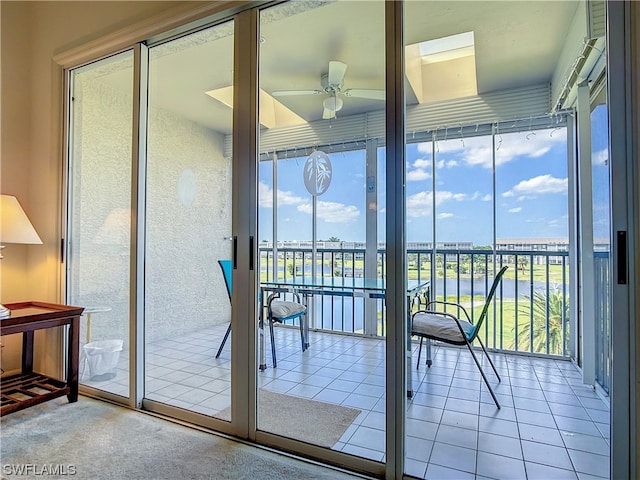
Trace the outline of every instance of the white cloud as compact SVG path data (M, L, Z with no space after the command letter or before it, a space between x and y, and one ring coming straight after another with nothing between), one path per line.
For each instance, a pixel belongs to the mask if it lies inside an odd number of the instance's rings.
M413 162L412 167L417 169L424 168L430 168L432 163L430 159L417 159L417 160Z
M568 185L568 178L556 178L549 174L548 174L521 181L510 190L501 194L505 197L509 197L518 196L519 201L542 194L557 193L566 193Z
M592 154L592 164L595 165L607 165L609 160L608 149L605 148Z
M421 153L425 153L430 154L432 153L432 149L431 142L425 142L423 143L419 143L417 146L418 151Z
M446 196L442 198L442 200L439 199L439 193L436 193L436 199L437 203L439 203L444 200L451 198L457 201L461 201L466 199L467 195L463 193L451 194L451 196ZM442 192L448 194L452 192Z
M407 217L423 217L431 215L433 197L432 192L426 192L424 191L407 197L406 206ZM447 191L438 191L436 194L436 206L438 206L444 202L451 200L458 201L462 201L468 198L466 194L462 193L455 193Z
M492 198L491 194L488 194L482 195L482 193L478 191L476 191L469 197L468 198L473 201L478 200L486 202L486 201L490 201L493 199Z
M444 212L437 215L438 220L439 219L444 219L453 217L455 215L452 213Z
M566 141L566 130L563 129L552 136L546 134L546 130L540 131L535 135L524 134L524 132L518 135L496 135L496 167L512 161L517 157L537 158L545 154L554 146L559 143ZM492 168L492 144L489 137L473 137L465 140L465 145L463 156L465 163L469 165L477 165L487 168Z
M348 223L357 219L361 215L359 210L356 206L341 204L343 203L318 201L317 204L317 217L328 223ZM312 204L308 202L298 206L296 210L312 215Z
M416 159L412 164L408 164L406 177L407 181L420 181L425 180L431 178L431 159Z
M259 206L265 208L273 208L273 189L263 182L259 182L259 193L258 191ZM277 195L278 206L289 205L298 205L304 201L303 197L296 196L293 192L278 190Z
M468 198L471 200L475 200L479 198L481 196L480 192L476 191Z
M425 191L407 197L406 204L406 213L408 217L413 217L415 218L428 216L431 214L432 204L432 192L423 192Z
M273 189L263 182L258 183L258 206L265 208L273 208ZM278 190L278 206L280 207L284 205L297 205L304 202L304 198L294 195L293 192Z
M519 213L522 209L522 207L516 207L508 210L509 213Z
M534 132L522 132L518 134L496 134L495 146L496 150L496 166L510 162L516 158L522 156L530 158L537 158L545 154L555 145L566 141L566 130L545 129ZM449 159L441 166L453 167L459 165L461 160L468 165L477 165L487 168L492 168L492 152L493 148L490 136L480 136L478 137L465 137L463 142L459 139L452 139L436 142L436 153L441 154L446 153L456 155L457 159ZM430 142L418 144L418 151L422 153L431 153L432 149ZM553 136L549 133L553 132Z
M420 181L425 180L431 178L431 174L423 169L422 168L418 168L418 169L407 171L406 178L407 181Z

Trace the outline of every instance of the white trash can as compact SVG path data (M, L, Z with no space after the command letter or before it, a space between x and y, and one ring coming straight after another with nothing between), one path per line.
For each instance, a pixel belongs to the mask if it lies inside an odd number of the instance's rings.
M89 369L89 379L92 381L102 381L111 379L116 376L119 356L123 346L123 340L116 339L106 340L95 341L88 343L83 346L84 355Z

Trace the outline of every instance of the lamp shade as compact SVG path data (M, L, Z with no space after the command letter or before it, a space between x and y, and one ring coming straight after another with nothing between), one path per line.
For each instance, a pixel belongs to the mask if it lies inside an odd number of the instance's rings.
M2 194L0 206L1 221L0 226L0 243L29 244L42 244L41 240L18 201L16 197Z

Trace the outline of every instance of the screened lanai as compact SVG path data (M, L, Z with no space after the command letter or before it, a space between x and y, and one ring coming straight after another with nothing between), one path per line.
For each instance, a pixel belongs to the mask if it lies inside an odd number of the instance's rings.
M128 396L133 358L139 359L146 408L225 430L232 418L232 341L226 343L219 358L214 358L234 311L217 261L235 257L233 191L240 165L255 171L255 212L240 219L255 219L255 285L242 293L242 304L255 293L256 349L266 348L264 367L256 361L257 431L267 433L265 443L292 449L288 439L326 450L374 462L384 461L386 348L393 322L411 323L411 314L432 299L461 303L477 318L497 270L509 266L481 334L505 378L491 379L504 406L496 410L467 355L456 348L433 344L434 365L417 364L418 340L407 345L407 473L424 479L453 471L489 476L492 454L519 472L579 474L608 455L608 305L596 294L591 309L579 304L579 288L596 293L607 289L606 186L608 176L603 27L589 2L406 2L404 12L405 157L388 158L384 2L293 1L262 9L258 16L256 159L239 158L234 89L244 84L234 74L238 33L235 17L144 46L143 100L135 97L135 52L126 52L74 71L73 135L70 183L71 253L68 270L69 303L95 308L86 343L117 338L124 342L113 377L93 380L88 359L82 383L110 397ZM300 436L301 424L285 431L261 418L259 403L271 393L316 401L325 418L345 416L344 430L330 442ZM309 348L301 352L297 320L274 327L277 368L270 350L265 305L269 282L297 282L307 313ZM404 246L407 282L419 285L424 296L407 294L406 319L387 312L388 240L393 237ZM121 280L132 263L131 238L136 237L145 266L135 286ZM387 232L392 207L403 204L405 221L399 232ZM139 318L142 355L132 355L130 337L132 317ZM390 173L404 178L401 196L388 191ZM132 210L132 171L145 201ZM130 113L139 107L144 122L133 139ZM498 451L481 450L479 438L497 435ZM385 285L373 293L353 286L370 278ZM139 139L143 161L133 170L130 151ZM141 307L131 316L131 290L139 291ZM342 289L316 287L323 278L341 282ZM551 456L543 444L546 434L558 440ZM451 450L466 459L463 468L448 459ZM519 450L507 451L510 438L518 438ZM563 441L563 431L580 438L572 444ZM593 447L597 453L585 459L585 451ZM289 290L281 298L296 300Z

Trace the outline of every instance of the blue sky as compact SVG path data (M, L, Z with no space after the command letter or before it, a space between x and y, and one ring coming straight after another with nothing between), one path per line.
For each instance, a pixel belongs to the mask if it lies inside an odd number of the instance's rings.
M498 238L566 238L568 234L568 216L566 142L566 129L550 129L531 132L496 135L496 221ZM435 191L437 241L470 241L477 245L491 244L493 233L492 214L492 144L490 136L437 141L435 147ZM348 241L365 241L365 151L329 154L333 168L332 182L327 192L318 198L317 239L326 239L332 236ZM407 241L432 241L433 202L432 143L407 144L407 200ZM312 236L311 195L306 191L302 176L306 157L280 160L278 166L278 240L310 240ZM271 162L262 162L260 166L259 217L259 239L272 240L272 179ZM385 213L385 150L379 148L379 177L377 182L378 202L370 207L378 211L378 241L384 241ZM601 151L594 139L594 152Z
M608 114L606 105L599 105L593 111L591 115L592 123L592 169L594 234L594 242L599 243L609 243L610 227L609 193L610 189L609 184L608 140Z

